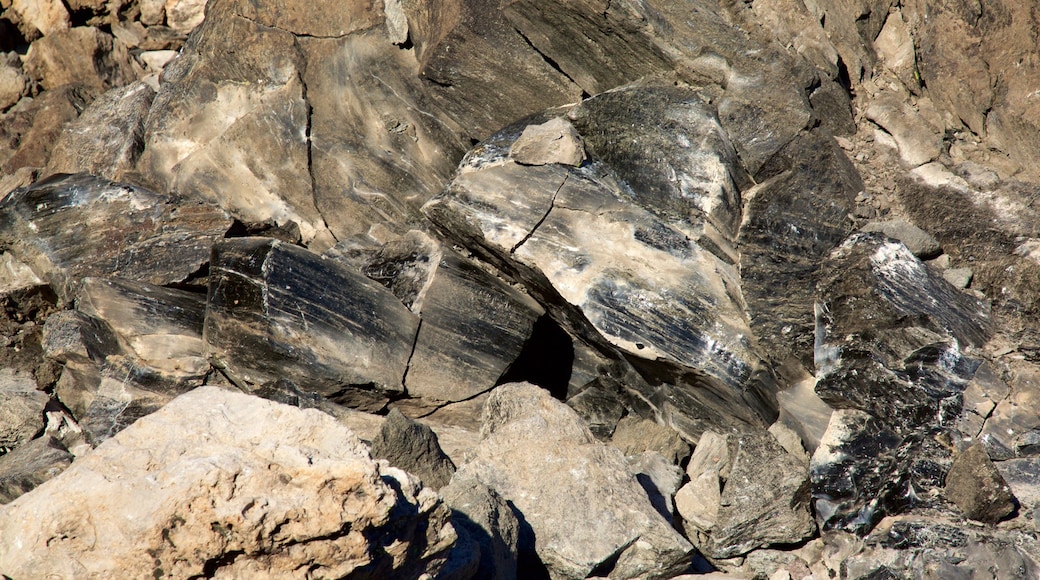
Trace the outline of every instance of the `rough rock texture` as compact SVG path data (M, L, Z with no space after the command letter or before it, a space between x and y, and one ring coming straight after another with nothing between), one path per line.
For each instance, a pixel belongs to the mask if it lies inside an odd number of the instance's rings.
M517 552L521 529L520 521L507 501L491 488L473 479L455 478L438 492L452 511L452 524L456 531L463 531L477 543L480 554L478 564L473 577L500 580L514 580L518 578Z
M79 575L175 576L218 575L230 578L249 578L261 574L289 575L303 566L320 575L417 576L422 572L437 573L456 535L449 521L449 511L434 494L400 471L372 461L358 438L331 417L213 388L202 388L182 397L103 444L54 479L0 509L0 529L5 540L0 548L0 569L15 577L44 574ZM385 534L379 542L371 540L372 533Z
M33 438L43 427L43 412L48 400L47 395L37 389L36 383L31 377L16 374L6 369L0 376L0 450L8 450Z
M955 456L946 477L945 489L947 497L956 504L968 518L992 524L1010 515L1015 509L1015 499L1004 479L991 461L983 444L977 442Z
M552 576L560 578L584 578L594 571L616 578L665 578L688 567L692 548L653 507L619 451L597 442L573 410L554 400L544 390L529 384L511 384L497 388L486 403L482 439L470 460L460 466L455 478L472 478L495 490L516 507L534 534L535 549ZM570 506L583 506L579 511L571 511Z
M73 462L73 457L63 445L48 435L30 441L5 454L0 457L0 503L7 503L58 475Z
M392 466L400 468L421 479L425 485L433 489L439 489L447 485L455 471L455 466L451 460L440 448L437 435L427 426L409 419L395 409L389 413L378 434L371 442L371 453L374 458L387 460Z
M78 84L97 89L106 89L127 85L138 77L126 46L117 39L95 27L76 27L51 34L32 44L26 56L25 72L45 89L52 89L63 85Z

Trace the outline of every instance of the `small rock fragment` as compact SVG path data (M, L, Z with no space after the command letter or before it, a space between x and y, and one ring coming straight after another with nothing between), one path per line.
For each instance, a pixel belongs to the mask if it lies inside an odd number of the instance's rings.
M406 417L397 409L392 409L378 434L371 442L371 453L374 458L385 459L392 465L419 477L429 488L439 489L448 484L455 471L455 465L440 447L437 435L427 426Z
M861 231L870 232L880 232L891 238L901 241L914 256L922 260L928 260L938 257L942 252L942 248L938 241L930 234L910 223L903 220L892 220L888 221L875 221L864 225Z
M555 163L579 167L586 157L582 141L575 128L565 119L558 117L539 125L528 125L510 148L510 156L515 162L525 165L543 165Z
M947 497L956 504L968 518L986 523L994 524L1014 512L1016 501L1008 485L989 457L983 444L979 442L972 445L955 456L947 476L945 489Z

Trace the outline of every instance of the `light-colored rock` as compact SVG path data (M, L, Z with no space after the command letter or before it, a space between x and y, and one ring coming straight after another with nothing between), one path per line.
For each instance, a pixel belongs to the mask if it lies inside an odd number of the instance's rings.
M985 447L982 443L976 443L955 455L945 481L945 496L959 507L965 517L986 523L994 524L1010 515L1015 509L1017 502L1008 485L987 454Z
M23 32L29 39L39 35L44 36L61 31L66 30L70 27L70 20L68 11L61 0L10 0L4 3L3 8L9 7L17 16Z
M5 63L0 54L0 111L4 111L19 101L26 92L27 86L26 78L23 74L20 66L13 66L9 63Z
M967 181L951 172L943 164L936 162L926 163L914 169L910 172L910 176L916 180L928 186L936 188L947 187L964 192L969 192L971 189Z
M677 492L674 499L676 509L682 518L688 535L695 531L707 533L714 527L718 520L718 512L721 499L721 494L718 474L706 470L681 487Z
M816 380L812 377L808 377L785 390L777 393L777 398L780 409L780 420L797 433L806 450L810 453L816 449L827 428L833 409L821 400L814 390Z
M165 8L166 0L139 0L138 5L140 12L140 22L146 26L152 26L162 24L165 18Z
M942 253L942 248L938 241L930 234L915 225L903 220L889 220L887 221L873 221L864 225L860 230L867 232L880 232L891 238L901 241L913 255L923 260L934 258Z
M6 251L0 254L0 295L7 294L19 290L36 286L42 285L43 281L25 264L19 261Z
M964 289L968 287L970 284L974 275L973 269L965 267L963 268L952 268L944 270L942 274L944 279L952 285L958 288Z
M908 166L913 168L934 160L939 156L942 148L942 135L930 126L910 104L894 96L889 95L870 102L865 112L866 117L876 123L892 136L897 145L901 160Z
M787 452L792 456L797 458L808 466L810 457L806 452L800 437L796 432L781 421L777 421L770 426L768 431Z
M915 76L916 70L914 41L910 34L910 30L900 11L892 11L888 16L880 33L874 41L874 47L885 66L896 74L907 88L915 88L920 83Z
M616 578L667 578L687 567L692 548L652 506L644 490L632 475L621 451L597 442L574 411L552 398L547 391L528 384L511 384L498 387L486 403L481 442L468 462L459 467L456 478L473 478L492 488L515 506L534 531L536 551L554 578L583 578L607 560L617 558L610 576Z
M8 112L4 119L5 133L16 140L10 143L11 149L4 150L5 143L0 143L0 173L6 174L4 188L12 184L29 185L23 181L28 177L30 183L36 179L32 172L46 165L55 144L60 138L66 123L76 118L95 96L94 90L79 86L65 86L55 89L47 90L30 99L26 98Z
M551 163L579 166L586 158L582 140L573 126L565 118L557 117L539 125L528 125L510 148L510 157L520 165L543 165Z
M169 27L184 34L188 34L204 21L206 4L205 0L166 0L164 7L166 16L166 21Z
M51 34L31 44L24 61L25 72L45 89L51 89L68 84L80 84L100 90L123 86L137 79L140 71L132 59L125 45L113 36L94 27L77 27Z
M678 465L684 462L690 455L690 445L683 440L675 430L648 419L643 419L633 415L629 415L619 420L611 438L611 444L619 448L628 456L638 455L648 451L659 453L671 462Z
M156 50L152 51L144 51L137 56L145 65L149 72L160 73L169 62L178 55L178 51L170 50Z
M75 463L61 475L0 509L0 569L15 577L46 575L148 577L160 570L167 576L217 575L228 578L255 578L259 575L289 576L303 567L318 575L340 577L362 568L379 577L399 577L438 572L456 535L448 520L448 510L434 494L401 471L374 462L355 435L322 412L300 409L206 386L177 399L158 412L138 422Z
M9 450L33 438L44 426L44 409L49 400L47 394L37 389L36 381L30 376L20 375L9 369L5 369L0 374L0 449Z

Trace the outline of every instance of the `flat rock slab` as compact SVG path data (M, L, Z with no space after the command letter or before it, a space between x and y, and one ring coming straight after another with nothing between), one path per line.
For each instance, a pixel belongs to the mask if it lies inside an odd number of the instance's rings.
M61 299L71 299L80 281L87 276L114 276L160 285L184 281L209 260L210 248L215 240L222 237L231 225L231 219L218 207L82 174L56 176L10 193L0 204L0 242L50 284Z
M633 474L621 450L597 442L579 416L570 408L552 398L547 391L526 383L498 386L485 405L482 439L469 461L458 469L455 479L473 479L487 485L516 507L534 532L535 548L553 578L585 578L594 570L608 571L612 578L668 578L689 566L692 548L656 510Z
M263 575L289 576L303 566L322 576L341 577L363 570L377 577L412 577L439 570L456 535L449 522L449 512L436 495L399 470L375 463L356 436L332 417L315 410L303 410L238 393L205 386L179 398L82 457L60 475L0 509L0 568L14 577L57 576L182 577L216 575L228 578L253 578Z
M420 321L389 290L340 263L284 242L266 238L241 238L222 241L214 246L208 305L204 335L210 359L244 385L259 386L289 375L300 388L331 397L350 397L353 390L403 393L403 381Z

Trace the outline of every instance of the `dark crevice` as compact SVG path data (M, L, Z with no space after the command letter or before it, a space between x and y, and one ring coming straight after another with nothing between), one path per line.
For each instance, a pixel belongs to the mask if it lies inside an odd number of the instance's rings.
M407 396L408 391L407 380L408 374L410 370L413 358L415 354L417 347L420 334L422 327L423 321L420 317L415 333L411 349L401 381L402 385L404 388L404 392Z
M203 262L199 268L184 278L180 281L171 283L165 285L167 288L186 291L194 293L204 293L207 291L210 269L210 262Z
M569 175L565 175L563 180L551 198L548 209L530 231L518 242L510 249L510 254L515 253L519 247L528 241L548 217L554 207L557 196L569 179Z
M190 576L189 580L212 578L220 568L233 564L238 557L245 554L245 550L231 550L215 558L209 559L204 563L202 573L198 575Z
M838 77L836 80L845 91L851 98L853 95L852 83L849 71L845 62L839 57L837 61Z
M584 88L562 69L558 63L545 53L538 49L526 35L518 28L514 26L513 29L524 41L533 50L552 68L576 86L582 89L582 100L586 99L591 96Z
M543 314L535 323L530 336L517 357L496 383L496 386L516 382L527 382L548 390L553 397L561 401L566 399L575 357L573 339L560 325L547 314Z

